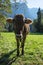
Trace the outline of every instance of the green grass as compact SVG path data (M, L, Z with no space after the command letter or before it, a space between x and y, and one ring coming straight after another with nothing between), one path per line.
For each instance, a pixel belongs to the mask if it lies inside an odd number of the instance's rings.
M20 57L16 58L16 54L17 54L16 51L14 52L13 51L16 48L16 39L15 39L15 36L14 33L0 33L0 59L2 59L0 61L3 60L3 62L2 63L0 63L0 65L7 65L8 62L10 63L11 62L10 60L12 59L12 60L14 60L14 62L13 61L11 65L43 65L43 35L33 35L31 34L31 35L27 35L26 41L25 41L25 49L24 49L25 50L25 53L24 56L20 56ZM14 56L15 58L13 58ZM12 51L12 54L11 51ZM21 49L20 49L21 50ZM12 58L13 58L13 59Z

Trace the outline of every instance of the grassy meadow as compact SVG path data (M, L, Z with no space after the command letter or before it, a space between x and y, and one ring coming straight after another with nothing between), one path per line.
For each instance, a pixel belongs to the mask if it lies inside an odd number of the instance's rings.
M27 37L25 43L25 50L24 48L25 53L24 56L19 55L21 56L20 57L16 57L16 53L17 55L16 50L16 43L15 34L13 33L8 33L0 32L0 65L43 65L43 35L31 35L33 34L27 35ZM20 48L20 50L21 50L21 49Z

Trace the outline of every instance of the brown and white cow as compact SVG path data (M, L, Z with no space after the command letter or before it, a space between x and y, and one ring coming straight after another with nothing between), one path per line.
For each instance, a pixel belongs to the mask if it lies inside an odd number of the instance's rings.
M13 24L13 29L15 33L17 44L17 56L19 56L19 47L20 49L19 45L20 47L20 41L21 43L22 52L21 50L23 56L24 52L24 45L27 33L29 32L30 28L30 26L29 25L33 22L29 19L25 19L23 15L21 14L16 15L13 19L10 19L10 18L6 20L8 22Z

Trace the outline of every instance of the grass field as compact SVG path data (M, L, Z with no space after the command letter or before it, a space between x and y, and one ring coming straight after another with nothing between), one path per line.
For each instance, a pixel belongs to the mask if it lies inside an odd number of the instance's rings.
M25 52L24 56L16 57L16 50L15 52L16 46L16 41L14 33L0 33L0 65L10 65L8 64L13 65L43 65L43 35L28 35L26 39L25 46L25 50L24 48Z

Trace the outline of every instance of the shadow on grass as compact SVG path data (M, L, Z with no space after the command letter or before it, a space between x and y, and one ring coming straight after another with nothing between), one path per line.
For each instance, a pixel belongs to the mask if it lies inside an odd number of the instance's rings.
M15 62L18 57L16 56L11 59L9 59L10 55L14 54L12 53L14 52L18 49L15 49L6 54L2 55L2 57L0 59L0 65L10 65L14 62ZM21 56L21 55L20 54L20 56Z

